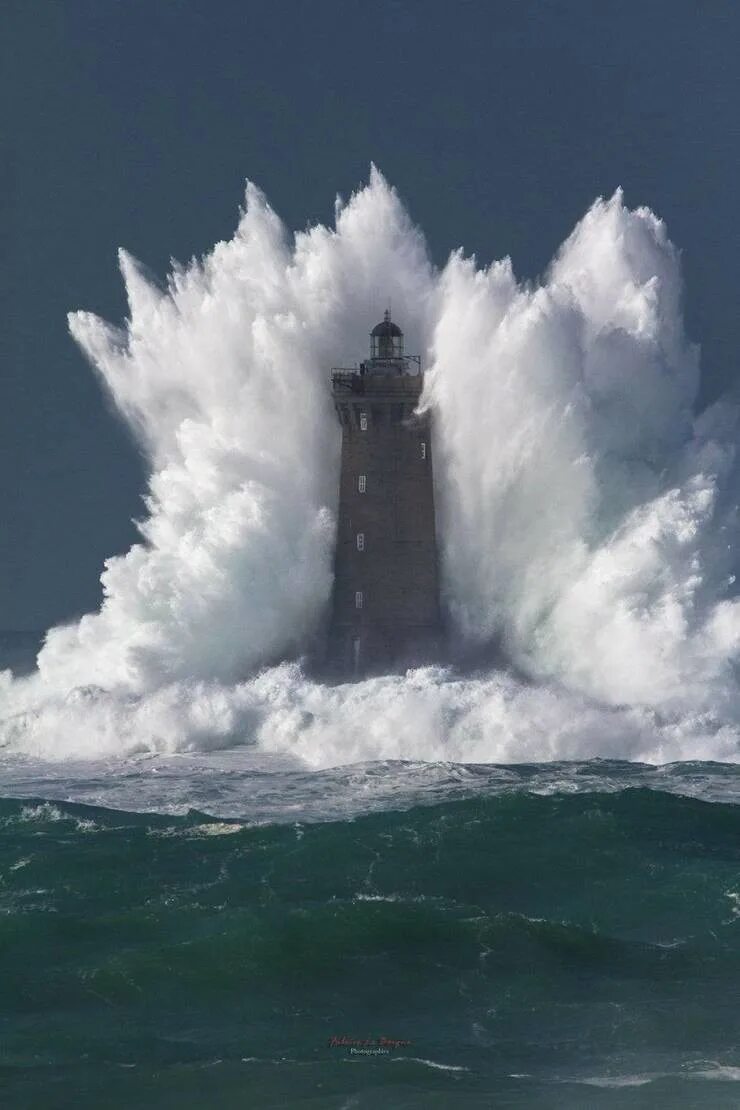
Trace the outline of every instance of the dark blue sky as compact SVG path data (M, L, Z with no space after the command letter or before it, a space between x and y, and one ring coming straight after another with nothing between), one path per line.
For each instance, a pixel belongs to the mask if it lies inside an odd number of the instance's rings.
M144 470L127 435L108 410L94 377L66 333L66 311L85 307L117 321L126 311L114 251L122 244L161 275L172 256L185 260L233 232L246 176L256 181L291 227L332 218L334 196L363 182L373 159L405 198L439 262L460 243L484 261L510 253L519 276L535 277L594 197L623 184L628 204L649 204L664 218L683 253L689 333L702 344L706 399L736 378L739 274L737 205L740 8L733 0L627 0L616 5L584 0L376 0L270 0L5 0L0 60L3 83L2 220L2 367L0 445L0 628L39 628L98 606L101 561L135 539L131 518L139 513Z

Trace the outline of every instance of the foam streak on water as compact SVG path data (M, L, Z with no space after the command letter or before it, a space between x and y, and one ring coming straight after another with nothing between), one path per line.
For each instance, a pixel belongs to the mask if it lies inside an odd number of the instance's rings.
M592 205L537 286L519 283L508 259L486 268L456 252L439 272L395 192L375 170L367 186L338 208L334 229L317 226L292 238L253 185L234 238L186 267L175 266L161 290L124 251L120 260L129 300L129 319L118 329L82 311L70 316L70 330L96 369L117 410L137 436L151 468L138 545L106 562L102 610L48 633L35 676L15 680L5 673L0 688L0 742L11 752L54 759L218 748L244 744L301 759L313 767L371 759L517 761L608 756L662 763L678 759L737 759L740 717L736 678L740 625L733 573L737 534L736 407L728 400L695 417L700 361L682 332L680 263L662 223L648 209L627 210L620 193ZM328 369L363 355L368 329L388 299L428 370L425 398L435 420L435 472L445 604L455 647L486 654L494 643L517 672L485 671L473 677L438 668L336 688L308 680L299 667L274 663L310 649L330 597L339 431L329 403Z

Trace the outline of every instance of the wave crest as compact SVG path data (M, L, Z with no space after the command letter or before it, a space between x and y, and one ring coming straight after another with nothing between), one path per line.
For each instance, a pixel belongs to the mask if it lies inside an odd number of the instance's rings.
M679 258L660 220L644 207L629 211L620 193L594 203L536 286L518 282L508 259L485 268L456 251L438 272L396 193L374 168L368 185L338 207L335 227L314 226L291 239L259 190L251 185L235 237L187 266L174 265L164 290L124 251L119 258L130 307L125 327L115 328L87 313L72 313L69 326L150 462L140 543L105 563L101 611L47 633L35 677L3 681L2 742L16 750L58 752L206 747L246 738L274 749L290 748L314 763L372 758L522 759L608 754L635 758L736 757L739 711L736 680L740 619L733 572L737 530L737 408L727 399L693 419L699 376L697 349L683 335ZM478 652L495 643L535 687L498 673L467 679L435 670L335 689L310 682L294 667L260 668L310 649L330 597L339 437L327 382L329 367L363 352L369 323L387 298L428 368L424 403L433 409L443 591L454 642Z

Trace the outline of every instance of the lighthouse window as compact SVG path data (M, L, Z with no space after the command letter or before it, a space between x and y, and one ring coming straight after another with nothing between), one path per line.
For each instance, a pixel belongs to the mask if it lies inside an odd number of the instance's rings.
M368 423L367 413L363 412L360 415L360 431L367 431Z
M362 591L356 591L355 596L355 608L359 610L363 608L364 597Z
M366 493L366 475L363 474L358 476L358 492L362 494Z
M426 450L427 446L425 441L421 441L420 447L421 459L426 459Z
M365 545L365 537L363 532L359 532L356 537L357 549L359 552L364 551Z

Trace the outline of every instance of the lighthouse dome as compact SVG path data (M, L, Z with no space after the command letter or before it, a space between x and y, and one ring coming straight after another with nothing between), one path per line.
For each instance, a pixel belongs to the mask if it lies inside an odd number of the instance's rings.
M399 326L390 319L390 310L386 309L383 321L376 325L371 332L371 357L379 359L396 359L403 357L403 333Z
M375 326L371 333L371 337L402 337L403 333L398 325L390 320L390 311L386 309L384 320Z

